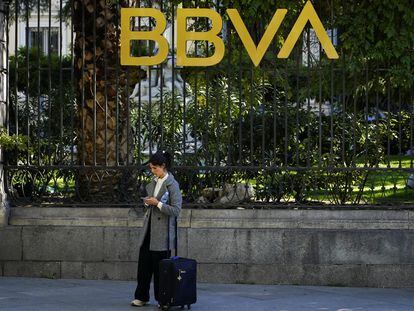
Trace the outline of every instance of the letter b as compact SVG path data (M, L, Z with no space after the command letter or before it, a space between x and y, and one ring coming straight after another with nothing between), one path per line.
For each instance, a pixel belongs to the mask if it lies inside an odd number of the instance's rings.
M222 28L222 20L219 14L213 10L209 9L177 9L177 30L178 34L177 45L177 66L212 66L220 62L223 58L225 49L224 44L221 38L217 36L220 32ZM208 41L213 43L215 47L215 51L213 55L205 58L195 57L187 57L187 41ZM202 32L187 31L187 17L208 17L212 22L212 26L210 31Z
M148 66L160 64L168 57L168 41L162 35L166 27L166 20L163 14L158 10L150 8L121 8L121 34L120 38L121 42L121 65L128 66ZM134 40L150 40L158 42L158 53L154 56L149 56L135 57L131 56L131 47L130 42ZM155 19L156 23L156 27L151 31L130 31L130 22L132 17L151 17Z

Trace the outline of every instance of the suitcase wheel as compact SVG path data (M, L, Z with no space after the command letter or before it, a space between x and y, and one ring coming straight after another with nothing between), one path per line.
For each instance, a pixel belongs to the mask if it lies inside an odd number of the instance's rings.
M190 310L191 309L191 305L189 305L191 304L187 305L187 309Z

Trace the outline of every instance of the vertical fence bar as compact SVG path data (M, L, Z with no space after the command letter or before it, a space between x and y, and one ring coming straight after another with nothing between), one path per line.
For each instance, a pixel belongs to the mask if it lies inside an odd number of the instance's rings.
M129 165L130 163L130 147L131 149L130 140L130 93L129 89L130 73L129 67L127 67L126 70L126 83L125 87L126 101L126 123L124 119L123 122L123 127L126 127L126 138L124 136L124 139L126 139L126 155L125 154L126 159L124 163L124 165ZM125 112L123 114L125 117ZM125 133L125 129L123 132Z
M18 35L19 29L19 18L18 14L19 10L19 1L15 0L15 49L14 53L15 59L15 78L14 83L15 109L14 114L15 112L15 129L14 133L19 136L19 124L18 117L19 113L18 100L18 79L19 75L18 54L18 47L19 43L18 39L19 39Z
M382 72L377 69L373 72L375 72L375 76L376 78L374 82L373 81L373 86L375 86L375 113L373 113L374 120L376 128L377 130L380 120L380 115L379 110L380 112L379 105L379 94L380 80L379 76L381 73ZM379 163L375 163L377 164L375 165L378 169L379 166ZM375 81L376 85L374 83Z
M266 108L265 101L264 99L261 104L262 122L262 151L261 149L262 157L261 161L262 169L265 165L265 132L266 134L265 112ZM264 76L263 74L261 84L262 82L262 91L264 92L265 87L264 82Z
M242 66L242 57L240 52L239 55L239 103L239 131L238 135L239 141L239 155L238 164L241 165L242 163L242 143L243 145L242 136L242 77L243 73Z
M82 52L81 85L81 102L79 106L81 110L81 147L82 151L81 158L81 162L82 166L85 166L85 154L86 150L85 145L85 118L84 114L85 100L85 40L85 5L81 4L82 8L81 12L82 18L81 25L82 23L81 29L82 27Z
M40 48L40 13L41 15L40 6L40 1L37 1L37 49L38 53L37 62L38 75L37 92L38 99L37 112L37 146L38 156L37 165L40 166L42 162L41 159L41 120L40 116L41 112L41 104L42 104L41 100L42 96L41 91L41 71L42 71L40 59L43 52Z
M71 46L70 50L71 60L70 81L71 81L70 86L71 84L71 100L70 118L71 128L70 133L71 149L70 153L71 153L70 159L71 157L71 166L75 165L74 164L74 150L75 146L74 141L74 134L73 136L74 130L74 104L72 101L75 100L75 91L74 70L75 66L74 59L74 30L73 19L72 21L74 14L74 1L71 1L71 18L70 22L71 32ZM77 154L79 155L78 151Z
M365 157L369 156L368 155L368 135L369 135L368 131L368 127L369 107L369 90L368 71L368 64L366 64L365 75L365 111L364 115L365 123ZM366 168L367 166L367 162L365 158L364 163L364 167Z
M273 135L272 133L273 141L273 151L268 153L273 155L273 160L271 160L269 164L272 166L280 165L277 162L277 129L278 105L278 95L277 82L280 75L278 68L275 64L273 67L273 75L274 73L273 83L271 83L271 85L273 89L273 112L272 110L273 118ZM274 40L273 45L273 52L276 56L278 47L276 40ZM268 75L271 76L271 74Z
M218 92L217 87L221 87L217 85L217 81L214 81L213 88L214 95L213 98L215 102L215 126L214 130L215 134L215 144L216 146L220 146L221 131L220 130L220 117L219 119L220 104L222 99L221 96L221 92ZM219 166L220 164L220 152L219 148L215 148L215 164L213 165ZM215 87L216 91L214 93L214 89Z
M51 46L51 31L52 9L52 5L51 0L49 0L48 5L48 10L49 8L48 15L48 58L48 106L49 110L48 121L48 164L51 165L52 153L51 151L52 141L52 105L52 60L51 56L52 52L50 48Z
M137 123L138 121L138 134L137 132L138 138L138 146L139 150L138 155L138 165L141 165L142 161L141 162L142 155L142 151L144 146L142 146L141 137L142 128L140 127L142 126L141 117L142 109L141 111L142 106L141 97L141 79L139 76L138 87L138 114L137 119L138 117ZM141 56L141 42L142 41L138 42L138 56ZM141 17L138 17L138 31L142 30L141 29ZM141 74L142 69L140 65L138 68L139 73ZM137 1L137 6L140 7L140 0Z
M105 166L108 166L108 63L107 59L108 31L108 23L107 18L104 18L104 50L103 54L104 68L104 158L104 162ZM104 11L106 15L110 8L111 3L108 3L106 0Z
M391 144L390 135L391 137L390 124L391 110L390 112L391 98L392 94L391 93L391 87L390 82L388 77L387 78L387 83L386 81L387 91L387 111L388 115L387 116L387 168L389 168L391 167L390 162ZM388 71L387 74L388 75Z
M330 127L330 154L333 155L333 151L334 131L334 66L332 60L330 63L330 101L331 115L330 122L331 120ZM333 1L330 1L331 8L330 17L331 31L330 36L331 42L333 42L334 34L333 22L334 20L334 10ZM329 161L329 167L331 167L332 163L331 158Z
M414 119L414 96L414 89L411 89L409 92L409 106L411 110L410 119L410 147L411 155L410 168L413 169L414 167L414 158L413 149L414 131L414 127L413 123L414 123L413 119Z
M299 116L302 106L300 102L300 97L299 86L300 84L299 79L301 72L300 67L301 53L301 49L298 45L295 49L295 54L296 62L295 73L296 77L295 81L296 105L296 124L295 143L297 144L299 143L300 125L300 118ZM295 151L295 165L296 167L300 166L299 155L299 146L296 146Z
M332 61L330 64L330 155L333 155L334 131L334 67ZM332 165L332 161L330 157L329 160L328 166L331 167ZM331 35L331 40L332 38L332 33Z
M198 72L195 73L194 92L194 111L198 112L198 76ZM197 156L197 136L198 138L197 131L198 118L198 114L197 112L195 118L195 120L194 124L195 124L193 131L194 133L194 155ZM194 49L195 55L198 55L198 46L197 42L194 42ZM195 7L198 7L198 0L195 0Z
M322 101L323 103L322 89L322 47L320 43L318 43L319 49L318 74L319 94L319 99L318 108L319 112L318 121L318 150L319 148L318 157L318 168L321 168L322 164L322 140L323 132L322 134L323 129L322 122Z
M9 49L9 41L10 43L9 31L10 15L9 17L10 11L10 0L6 0L3 5L4 5L4 10L6 17L6 23L5 32L6 40L5 44L6 54L6 71L7 75L6 80L6 84L4 89L6 102L6 117L5 122L6 130L7 134L11 134L10 133L9 123L10 119L10 67L9 58L10 60ZM7 164L9 159L5 159Z
M171 51L172 59L172 116L175 116L175 90L176 72L175 68L176 64L175 59L175 48L174 50L175 42L175 30L174 15L175 11L174 8L174 4L172 4L171 7L171 22L172 20L171 26L172 36L171 34L172 41L171 43L172 47ZM173 117L172 120L172 135L173 142L171 145L172 150L170 150L171 154L174 155L175 147L176 149L175 138L175 132L176 134L175 125L175 117Z
M96 11L97 7L96 4L96 0L94 0L93 3L94 8L93 9L93 64L93 91L92 89L93 95L93 165L96 166L97 164L97 150L96 146L97 136L96 130L97 130L97 89L96 84L97 80L96 73L97 70L96 65L97 67L96 60Z
M0 56L1 60L0 75L0 87L1 85L0 94L1 114L1 126L5 128L6 133L9 134L9 111L10 91L9 89L10 85L9 48L9 17L10 1L4 1L0 6L0 27L4 27L0 31ZM1 161L7 163L8 159L2 153L1 157Z
M310 90L311 82L311 72L312 66L311 61L311 57L310 34L310 29L308 26L306 30L307 35L306 42L307 48L306 46L307 52L307 69L306 67L307 73L306 99L307 105L307 113L306 120L307 118L311 118L313 119L313 114L311 114L311 108L310 104L311 98ZM308 156L306 158L306 167L310 169L311 163L311 151L310 147L311 141L311 134L310 130L311 126L310 126L309 122L313 121L309 120L307 126L306 124L307 132L307 144L306 148Z
M160 108L160 124L163 125L164 123L164 108L163 79L163 63L159 64L161 65L157 65L157 74L159 77L156 82L160 81L159 88L160 86L160 98L159 102ZM164 149L164 126L161 126L160 144L159 148ZM174 4L171 4L171 20L173 23L174 9ZM163 13L163 1L161 1L161 6L160 8ZM172 30L171 31L171 38L173 38L174 34ZM168 61L168 55L167 57L167 63ZM174 50L174 48L171 49ZM168 5L167 8L168 10Z
M342 61L342 94L341 99L342 97L342 162L345 167L346 165L346 154L345 152L346 144L349 143L346 136L346 132L345 128L348 126L346 122L347 106L347 102L348 98L346 88L346 66L345 57L343 51L341 51Z
M29 9L29 4L28 0L25 1L26 9L26 23L25 36L26 34L25 42L26 48L25 46L26 52L26 93L25 100L26 108L25 106L27 122L26 125L27 127L26 132L27 138L28 136L27 142L27 146L26 157L27 165L30 165L30 151L29 153L30 145L30 134L29 101L30 93L29 95L30 85L30 57L29 36L30 32L29 31L29 18L30 14Z
M64 134L64 114L63 91L63 80L62 57L63 59L62 50L62 41L63 35L62 30L63 32L62 21L62 0L59 0L59 44L59 95L60 117L60 148L59 146L60 152L59 163L62 163L64 154L64 146L66 145L63 138Z
M401 168L402 166L402 156L401 158L402 152L402 118L401 113L402 111L401 106L402 98L401 89L399 86L398 91L398 156L399 154L398 161L398 168Z
M182 149L183 158L184 160L186 153L186 143L187 133L186 129L187 123L186 125L187 111L187 107L186 98L187 94L186 87L186 80L187 79L183 78L183 138L182 136L183 142L183 151Z
M285 129L284 154L284 163L285 169L288 165L288 133L289 135L288 126L288 86L289 74L287 62L285 64L285 79L284 83L285 87L285 91L284 110L284 123Z
M277 91L278 93L277 86L277 79L279 72L278 74L277 66L274 66L274 70L273 89L273 161L271 161L270 165L276 166L277 164L277 160L276 162L277 156L277 123L278 109L277 102L278 100L277 95L278 97Z
M116 88L115 92L116 96L115 103L116 107L115 118L115 157L116 161L115 165L118 166L119 164L119 74L120 68L119 57L119 53L118 48L115 49L116 53L116 62L115 67L116 67L115 71L116 79ZM115 21L116 36L116 40L117 44L119 42L120 34L119 26L120 24L119 20L119 16L120 15L116 14ZM118 12L120 12L120 5L118 1L116 1L117 11Z
M355 161L357 152L356 133L357 112L357 95L358 97L357 88L357 76L358 75L354 74L353 84L353 88L354 92L353 93L353 106L352 125L352 130L353 150L353 160L354 158L352 165L354 169L356 167L356 163Z
M153 145L152 124L152 94L151 90L152 80L152 66L148 66L148 86L149 84L148 93L148 114L149 118L148 122L149 122L148 128L149 136L149 154L152 155L153 151ZM150 44L149 46L149 56L151 56L152 55L151 46ZM149 28L151 31L151 22L148 18Z
M250 161L249 165L253 165L253 151L254 147L253 143L254 137L253 129L254 113L255 115L254 106L254 78L253 65L250 65L250 114L249 122L250 120L250 153L249 158L250 156Z
M130 128L130 94L129 90L130 72L130 68L128 65L125 69L125 89L124 91L126 103L125 102L126 107L123 107L121 124L122 126L122 133L123 145L125 142L126 146L126 154L123 154L122 164L125 165L129 165L129 160L130 156L129 152L130 148L130 142L129 144L130 134L129 136ZM133 23L133 30L135 27L135 18ZM121 146L122 150L124 150L124 146ZM124 136L126 133L126 137Z
M232 129L232 123L231 125L232 119L231 115L232 107L231 97L232 83L231 79L232 75L231 72L232 50L232 46L230 36L231 29L230 31L229 23L227 23L226 31L227 31L226 37L228 46L227 63L227 136L226 138L228 142L227 147L228 145L227 152L227 164L232 166L233 162L232 156L233 154L232 149L233 151L232 136L233 138Z
M205 124L208 128L210 123L209 117L210 117L209 113L210 93L210 82L209 75L210 71L206 68L205 70L204 68L205 88L205 104L203 112L203 116L205 121ZM204 131L204 139L203 139L206 145L205 147L209 146L210 140L209 131L207 130L208 131ZM210 160L210 154L205 152L204 153L204 157L207 159L206 164L208 165L212 165L209 160ZM209 54L208 50L209 46L207 40L206 43L206 56L207 58ZM211 173L214 174L214 172Z

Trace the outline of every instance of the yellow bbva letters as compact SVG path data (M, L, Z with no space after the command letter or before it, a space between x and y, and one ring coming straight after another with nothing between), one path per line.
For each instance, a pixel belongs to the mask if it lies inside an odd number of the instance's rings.
M217 36L220 32L222 28L222 20L220 16L216 11L209 9L179 9L177 11L177 65L180 66L204 66L212 66L220 62L223 58L225 49L224 44L221 38ZM187 55L187 41L208 41L213 43L215 47L215 53L210 57L199 59L201 58L189 57ZM206 17L210 19L212 23L211 31L201 32L187 31L187 17Z
M283 46L278 55L278 58L288 58L301 34L309 20L319 40L327 55L331 59L338 59L339 56L335 49L320 20L311 2L308 1L291 31Z
M216 11L209 9L187 9L177 8L177 66L212 66L220 62L224 58L225 47L222 39L218 36L222 28L222 19ZM150 8L121 8L121 65L139 66L144 65L150 66L162 63L168 57L168 41L162 35L166 27L166 20L163 14L158 10ZM288 58L306 25L309 20L328 58L338 60L339 56L320 20L311 1L307 1L294 26L288 36L277 57L282 58ZM249 55L254 65L258 66L287 13L287 9L278 9L272 19L257 47L255 45L245 25L236 9L228 9L227 12ZM157 55L149 57L131 57L131 40L148 40L157 41L159 48ZM213 43L215 47L214 55L204 58L187 56L187 41L207 41ZM156 28L151 31L130 31L131 17L153 17L156 21ZM188 17L205 17L211 20L212 26L210 31L204 32L187 31L187 21Z
M148 66L160 64L168 57L168 41L162 35L166 27L166 20L163 14L158 10L150 8L121 8L121 29L122 29L120 37L121 45L121 65L139 66L146 65ZM158 42L158 52L156 56L131 57L131 47L130 42L133 40L150 40ZM155 19L156 23L156 27L151 31L131 31L130 29L131 17L151 17Z
M233 24L251 59L255 66L259 65L262 59L270 44L281 24L284 18L287 13L287 9L278 9L273 17L262 38L257 48L256 47L245 25L236 9L227 9L227 12Z

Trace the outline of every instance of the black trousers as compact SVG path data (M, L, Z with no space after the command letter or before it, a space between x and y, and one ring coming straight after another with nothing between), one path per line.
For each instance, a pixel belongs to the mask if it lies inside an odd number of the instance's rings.
M158 302L159 280L159 261L170 257L170 251L150 251L149 247L150 245L150 227L149 227L146 234L143 244L140 249L139 256L138 265L137 282L138 282L135 293L135 298L145 302L149 301L150 295L149 296L150 289L150 285L152 276L154 275L154 297Z

